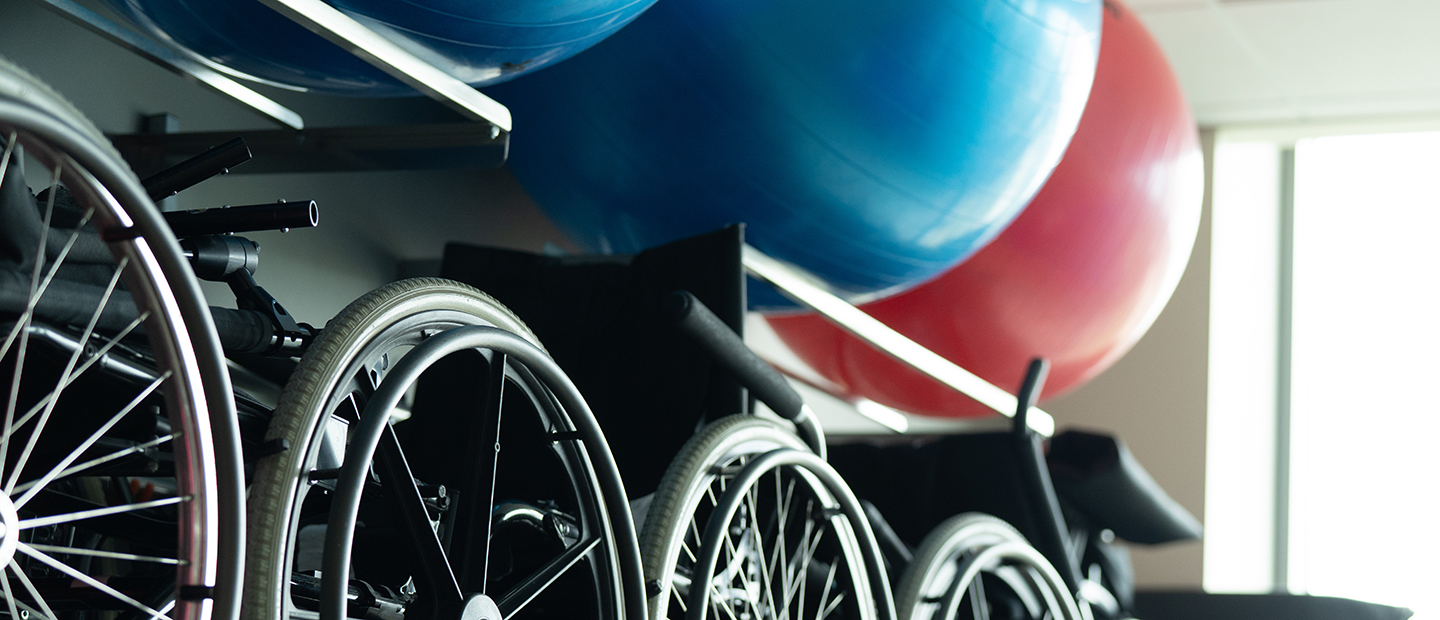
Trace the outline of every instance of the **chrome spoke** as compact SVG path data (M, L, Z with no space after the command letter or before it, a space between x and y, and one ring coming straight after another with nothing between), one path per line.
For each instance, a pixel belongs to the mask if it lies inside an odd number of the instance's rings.
M34 448L41 436L50 416L58 402L58 398L51 400L37 422L5 486L5 493L12 493ZM114 291L127 264L128 259L121 259L79 340L82 343L88 342L91 335ZM57 386L66 383L84 351L84 346L77 346L67 362ZM3 442L8 445L9 441Z
M32 274L26 312L14 329L22 330L20 341L12 377L11 391L6 409L4 435L0 437L8 438L13 427L22 374L28 350L29 329L33 316L32 309L38 304L39 298L37 291L39 275L45 262L45 249L48 239L54 204L55 189L61 171L57 165L52 176L51 189L47 201L39 237L34 269ZM7 461L9 441L0 441L0 479L3 479L4 465ZM8 339L0 353L0 359L7 353L12 340ZM5 161L9 162L10 146L7 146Z
M16 561L12 558L8 566L11 571L16 575L26 590L39 606L43 612L42 617L54 620L58 617L50 607L46 601ZM32 609L27 610L33 615L37 612Z
M20 520L16 527L21 530L59 524L112 515L138 511L147 509L177 504L190 500L182 496L131 504L107 507L66 514Z
M815 529L813 521L807 518L805 522L805 528L802 534L802 548L803 552L797 560L796 564L787 568L787 572L799 572L799 583L795 593L801 594L798 598L800 607L796 619L804 619L803 611L805 602L804 592L808 583L808 567L823 538L825 528ZM807 515L813 508L813 501L807 501ZM811 533L816 534L812 540Z
M825 588L819 595L819 604L821 604L821 610L814 620L824 620L836 607L840 607L840 602L846 595L841 591L835 591L835 602L827 605L825 602L829 596L829 591L831 591L831 585L835 585L835 569L841 566L836 562L832 562L829 565L829 574L825 575Z
M828 572L821 594L819 601L821 608L816 618L820 620L825 617L824 607L834 584L834 579L837 566L832 563Z
M133 561L177 565L184 565L188 562L175 558L140 555L91 549L67 547L37 544L29 544L32 549L52 554L76 555Z
M794 481L792 481L782 494L783 481L779 469L775 469L776 510L778 517L778 529L777 542L771 561L770 574L775 575L778 568L781 577L782 609L778 616L778 620L789 620L790 594L793 574L789 567L790 563L786 533L789 520Z
M58 398L68 386L76 380L95 364L102 360L109 351L143 323L150 316L149 310L142 313L125 328L111 338L82 364L71 373L53 390L34 405L14 423L14 429L23 426L31 419L42 411L53 400ZM11 432L0 435L0 441L4 441L10 436Z
M17 510L21 508L37 493L57 477L116 424L150 396L170 375L168 369L164 374L157 378L130 402L91 435L31 486L14 504ZM18 465L16 475L21 470Z
M70 467L60 472L56 478L62 478L119 459L132 454L138 453L180 437L180 433L173 433L131 447L122 449L111 453ZM23 492L38 484L40 480L34 480L16 486L15 492Z
M101 581L67 565L23 542L18 547L19 551L51 567L64 573L81 582L105 593L122 602L127 604L157 620L169 620L167 616L118 591Z
M774 618L776 610L771 583L769 567L767 565L763 539L763 532L760 528L760 514L757 497L759 480L746 491L746 501L749 505L754 525L754 542L756 559L761 579L761 589L765 594L767 604L772 613L771 617Z
M38 301L42 297L57 274L58 270L78 239L82 230L94 213L93 208L86 210L67 240L38 287L34 286L32 280L32 293L25 309L22 313L20 322L13 328L4 345L0 347L0 359L7 352L17 334L21 329L21 323L28 325ZM37 267L43 264L43 259L37 259Z
M18 619L22 617L16 605L17 601L13 594L9 582L9 578L0 580L0 591L3 591L3 595L9 609L11 619ZM4 576L1 572L0 576Z

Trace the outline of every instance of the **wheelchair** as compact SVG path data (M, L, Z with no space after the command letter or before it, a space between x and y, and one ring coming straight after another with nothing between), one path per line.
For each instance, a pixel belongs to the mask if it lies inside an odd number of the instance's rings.
M3 354L7 402L0 452L5 493L0 501L6 579L0 581L11 617L234 618L321 617L399 618L409 614L499 617L566 614L610 618L642 615L638 587L621 588L625 578L639 583L639 557L627 504L604 440L581 398L518 318L479 290L438 279L403 280L356 300L322 330L298 323L251 278L259 247L229 233L256 229L251 212L239 207L161 217L151 202L233 165L226 147L140 183L89 122L53 91L12 64L0 64L0 129L6 246L0 314L7 326ZM197 290L196 276L230 283L240 309L208 308ZM281 213L314 221L313 204L262 211L261 221ZM253 394L283 385L277 405ZM37 172L46 174L38 198L29 189Z

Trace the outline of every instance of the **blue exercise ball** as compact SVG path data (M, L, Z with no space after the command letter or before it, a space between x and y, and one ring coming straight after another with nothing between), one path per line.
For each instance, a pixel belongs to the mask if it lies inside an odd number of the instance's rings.
M747 237L759 250L811 272L857 303L883 297L936 276L982 247L1024 208L1063 154L1085 105L1096 65L1102 1L1094 0L664 0L615 36L555 69L487 91L511 108L516 125L509 165L524 187L563 231L588 250L623 254L739 221L748 224ZM783 299L752 288L752 306L785 306Z
M479 86L499 83L565 59L608 37L649 7L656 0L580 0L540 3L524 0L326 0L327 2L416 55L469 84ZM361 96L400 96L417 94L413 89L288 19L256 0L106 0L113 8L149 32L235 75L280 86L333 94Z

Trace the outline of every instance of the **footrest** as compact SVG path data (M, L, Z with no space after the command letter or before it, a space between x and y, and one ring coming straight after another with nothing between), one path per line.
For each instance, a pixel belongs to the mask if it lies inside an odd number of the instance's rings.
M1067 431L1052 438L1047 460L1057 494L1091 519L1096 527L1109 529L1121 538L1134 543L1152 544L1200 538L1202 528L1198 520L1160 487L1117 437L1078 431Z

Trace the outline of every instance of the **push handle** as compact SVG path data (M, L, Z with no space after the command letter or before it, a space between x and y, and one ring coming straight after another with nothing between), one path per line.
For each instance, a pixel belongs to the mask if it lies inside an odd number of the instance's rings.
M315 227L319 218L318 207L313 200L286 202L282 200L277 203L241 206L229 206L199 210L166 212L162 214L177 239L205 235L215 235L245 232Z
M671 293L664 301L663 310L666 316L757 398L781 416L795 423L801 435L817 454L824 458L824 438L818 424L803 400L778 371L754 353L735 332L711 311L690 292L681 290Z
M151 199L157 201L176 194L214 176L228 173L229 169L246 162L251 158L251 154L243 139L238 137L232 140L146 178L141 183Z
M739 382L779 415L793 421L800 415L804 403L802 399L776 370L756 355L735 332L693 295L687 291L675 291L665 301L665 311L680 329L699 344Z

